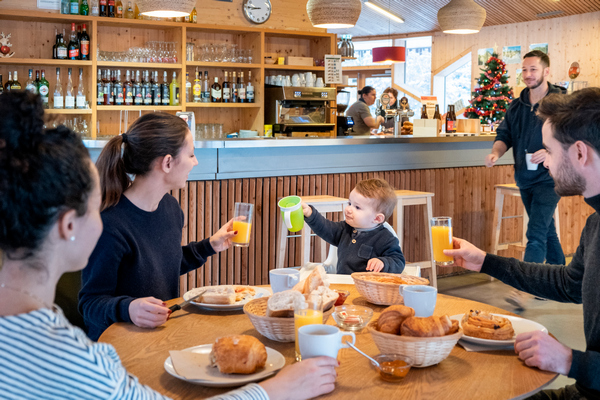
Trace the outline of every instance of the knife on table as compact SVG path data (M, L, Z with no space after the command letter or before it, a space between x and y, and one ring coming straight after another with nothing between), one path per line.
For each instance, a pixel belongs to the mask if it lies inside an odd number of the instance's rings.
M183 302L179 304L176 304L168 308L173 312L181 309L185 306L191 302L196 300L201 296L208 290L206 289L204 290L203 290L198 294Z

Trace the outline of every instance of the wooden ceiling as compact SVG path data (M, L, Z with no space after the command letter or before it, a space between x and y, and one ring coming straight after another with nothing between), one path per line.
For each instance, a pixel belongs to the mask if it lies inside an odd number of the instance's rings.
M440 8L449 3L449 0L422 0L418 1L400 0L372 0L373 3L403 18L405 23L389 22L389 19L363 4L361 15L355 27L346 29L329 30L329 32L340 34L348 33L358 37L394 34L403 34L421 32L440 31L437 21L437 13ZM474 0L486 9L487 15L484 26L499 25L553 18L585 13L600 11L600 0ZM541 17L537 14L551 13L557 11L563 12L556 15Z

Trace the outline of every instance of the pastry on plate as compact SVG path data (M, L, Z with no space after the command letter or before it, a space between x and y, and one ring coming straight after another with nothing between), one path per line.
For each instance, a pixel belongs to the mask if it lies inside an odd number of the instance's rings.
M254 337L246 335L231 335L218 338L213 345L210 355L211 365L217 367L221 373L232 374L251 374L256 372L265 366L267 358L267 352L265 347L259 340Z
M463 316L461 323L464 334L471 337L494 340L509 340L513 338L514 332L511 322L506 318L483 311L477 310L472 310Z

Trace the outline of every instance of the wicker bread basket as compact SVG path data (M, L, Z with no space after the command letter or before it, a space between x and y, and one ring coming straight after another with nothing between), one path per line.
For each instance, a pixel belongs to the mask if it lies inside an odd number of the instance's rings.
M463 334L462 330L454 334L441 337L413 337L390 334L376 331L377 321L373 321L368 325L368 329L375 343L382 354L399 354L411 357L414 362L414 367L426 367L437 364L446 359L460 338Z
M252 300L244 305L243 311L250 319L256 330L262 335L272 340L282 342L295 342L295 331L294 318L266 317L267 302L269 297L263 297ZM330 315L333 313L335 307L330 307L329 310L325 311L323 317L323 323L325 324Z
M403 304L403 298L400 294L399 289L400 283L391 283L394 281L398 282L402 281L406 284L411 285L429 285L428 279L402 274L379 273L367 272L358 272L350 274L354 280L356 288L360 294L373 304L386 305ZM383 280L388 279L392 282L383 282L374 281L373 278L379 278Z

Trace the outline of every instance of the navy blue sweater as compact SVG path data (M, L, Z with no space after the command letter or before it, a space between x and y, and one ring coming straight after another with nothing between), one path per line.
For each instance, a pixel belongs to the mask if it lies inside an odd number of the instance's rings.
M600 280L600 221L600 195L584 200L597 211L588 218L580 239L580 243L570 264L565 266L521 262L513 258L510 259L487 254L481 272L488 274L520 290L545 298L561 302L583 304L584 330L586 341L586 350L573 350L572 366L567 376L575 379L579 391L589 399L600 398L600 292L597 287Z
M197 268L205 263L206 259L215 253L208 239L181 247L182 231L184 223L184 215L177 201L171 196L166 194L155 211L147 212L136 207L126 196L122 196L118 204L105 210L101 214L104 225L104 230L90 258L87 266L82 272L82 288L79 294L79 310L83 317L91 340L97 340L104 330L116 322L131 322L128 310L131 302L137 298L152 296L159 299L166 300L179 297L179 276Z
M511 102L504 119L497 129L497 136L495 140L504 142L508 148L513 148L515 179L518 187L523 189L530 188L538 184L543 184L554 185L554 182L548 171L543 165L539 165L538 170L527 170L525 153L533 153L539 150L543 149L542 138L542 121L536 114L539 102L532 106L529 99L530 89L526 88L521 93L520 97ZM564 89L548 83L549 89L548 94L557 93L565 93Z
M312 207L312 215L304 220L318 236L338 248L337 274L351 274L355 272L366 272L367 262L372 258L377 258L385 264L381 272L400 273L405 269L405 259L399 245L398 239L385 227L381 225L372 230L366 231L358 231L344 221L338 222L329 221L320 214Z

